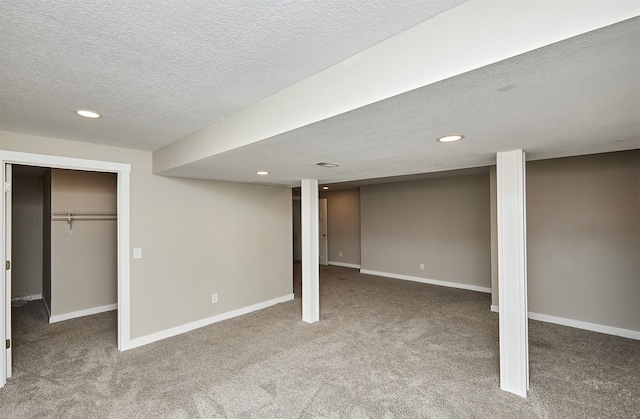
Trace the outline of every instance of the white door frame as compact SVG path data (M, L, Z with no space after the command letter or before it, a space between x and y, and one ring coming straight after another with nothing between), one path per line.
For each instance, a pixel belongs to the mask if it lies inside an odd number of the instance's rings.
M118 264L118 349L122 351L130 348L130 237L130 164L73 158L0 150L0 162L2 166L2 186L5 181L5 167L7 163L65 169L106 172L116 173L118 178L117 183L117 194ZM0 218L2 223L1 260L6 260L6 254L5 243L10 232L5 224L5 206L6 194L3 193ZM0 295L0 325L2 325L2 342L6 340L5 322L6 298ZM6 383L7 373L7 358L5 346L1 345L3 349L1 362L3 366L0 370L0 388ZM3 275L3 286L5 276Z
M2 215L4 224L7 232L3 237L4 251L4 261L12 261L12 246L11 242L12 226L12 196L11 189L6 186L12 183L13 176L11 164L4 164L2 170L4 175L3 188L3 192L4 200L2 204L4 211ZM4 292L4 296L0 291L0 298L4 303L4 319L0 322L4 328L4 333L2 343L6 340L10 340L12 335L11 330L11 320L12 268L10 265L9 269L4 269L4 286L0 287ZM12 344L8 348L3 345L5 349L3 360L3 377L8 378L12 375Z

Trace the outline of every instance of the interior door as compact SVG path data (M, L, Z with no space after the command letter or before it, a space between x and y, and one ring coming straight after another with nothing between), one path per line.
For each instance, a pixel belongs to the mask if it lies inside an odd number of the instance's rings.
M7 163L5 166L5 183L4 188L5 194L4 205L5 203L4 212L5 216L4 223L4 247L5 251L4 288L4 336L5 340L1 346L5 351L3 359L4 359L3 374L0 381L0 386L4 385L6 379L11 377L12 373L11 323L11 268L10 264L11 258L11 247L12 205L12 193L11 189L12 179L12 165Z
M319 212L318 210L319 218L319 264L324 265L328 265L328 250L327 227L327 199L325 198L323 199L319 199Z

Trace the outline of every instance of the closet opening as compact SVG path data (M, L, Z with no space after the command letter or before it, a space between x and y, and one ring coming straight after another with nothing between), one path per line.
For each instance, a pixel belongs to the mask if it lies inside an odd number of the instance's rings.
M12 306L19 306L33 300L42 300L45 306L48 322L52 323L117 309L117 174L109 173L14 165L12 184L12 279L11 296Z
M118 306L117 287L118 283L117 202L117 174L20 165L12 165L11 242L12 253L11 298L12 332L14 353L29 346L34 339L46 342L53 331L49 324L116 310ZM117 344L117 317L112 314L99 322L100 333L108 335L102 338ZM73 322L55 328L53 335L73 334Z
M112 313L111 330L117 329L117 349L121 351L130 349L130 178L131 164L8 151L0 151L4 190L2 207L2 256L5 261L4 280L0 290L0 323L6 345L0 346L2 354L0 361L0 388L12 375L13 358L12 327L12 303L19 305L39 298L44 308L46 325L53 330L64 324L64 320L91 321L89 315L108 311ZM41 263L33 253L26 264L13 258L21 258L12 248L15 240L23 240L28 236L12 231L13 215L24 212L35 216L30 225L31 247L42 250L42 271L37 267ZM13 208L14 192L20 188L20 176L30 177L31 188L37 190L42 184L42 205L39 198L21 208ZM71 179L78 173L84 173L93 179L100 178L101 189L110 191L105 195L89 188L86 180ZM16 282L16 293L12 292L12 276L22 274L15 269L22 264L28 278L24 284ZM106 225L110 225L105 241L92 240L81 242L82 236L95 237L96 231L104 230ZM49 181L54 182L67 181L67 186L52 190L45 186ZM14 168L18 168L18 184L14 185L13 176ZM110 277L110 281L95 281L104 274ZM102 259L92 259L92 255L109 255ZM72 346L74 336L69 336L68 345ZM65 279L58 282L59 271ZM91 204L84 207L83 200ZM42 241L38 238L42 230Z

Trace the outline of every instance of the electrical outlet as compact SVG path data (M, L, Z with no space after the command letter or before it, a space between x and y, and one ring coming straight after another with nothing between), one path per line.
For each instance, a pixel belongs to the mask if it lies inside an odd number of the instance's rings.
M339 257L343 257L343 252L339 252Z
M213 304L217 303L218 301L218 295L217 293L213 293L211 297L212 303Z
M424 264L420 264L420 270L425 270L425 265Z

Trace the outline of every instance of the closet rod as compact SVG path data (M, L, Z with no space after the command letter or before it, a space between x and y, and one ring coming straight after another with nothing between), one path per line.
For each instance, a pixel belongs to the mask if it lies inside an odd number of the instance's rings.
M85 211L73 212L69 211L65 212L56 211L58 212L51 211L51 221L67 221L69 224L69 233L72 233L73 223L75 221L108 220L117 220L117 214L111 212L95 211Z
M51 211L51 216L66 216L64 217L73 216L117 216L117 213L110 211Z
M72 214L70 215L56 215L52 216L51 221L69 221L69 219L77 221L86 220L116 220L118 215L107 215L109 214L101 215L88 215L80 216Z

